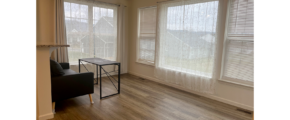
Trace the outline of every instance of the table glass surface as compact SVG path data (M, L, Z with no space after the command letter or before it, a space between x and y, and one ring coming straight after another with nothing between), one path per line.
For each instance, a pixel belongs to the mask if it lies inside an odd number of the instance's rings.
M84 58L79 60L84 61L92 64L101 65L107 65L116 64L120 64L120 62L107 60L106 59L98 58Z

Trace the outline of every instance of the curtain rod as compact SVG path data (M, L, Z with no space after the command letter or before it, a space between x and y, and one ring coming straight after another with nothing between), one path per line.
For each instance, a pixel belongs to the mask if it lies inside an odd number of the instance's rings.
M96 1L99 2L109 4L120 6L120 4L117 4L105 2L101 1ZM96 0L94 0L94 1L95 1Z
M143 9L155 7L157 6L155 5L146 7L144 7L138 9Z
M171 1L175 1L173 0L169 0L165 1L156 2L159 3Z
M117 4L105 2L96 0L79 0L82 1L87 1L98 2L108 4L117 5L115 6L120 6L120 4ZM123 6L126 7L128 6Z
M117 4L105 2L96 0L78 0L81 1L87 1L98 2L108 4L117 5L115 6L120 6L120 4Z
M95 2L99 2L109 4L120 6L120 4L108 3L109 2L97 1ZM126 7L128 6L123 6ZM95 0L93 0L93 1L94 1Z

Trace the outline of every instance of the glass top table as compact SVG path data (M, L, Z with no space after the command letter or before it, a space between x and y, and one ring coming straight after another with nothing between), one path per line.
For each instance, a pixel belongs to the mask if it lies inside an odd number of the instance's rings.
M101 99L115 95L120 94L120 72L121 68L120 70L121 65L120 62L112 61L100 58L81 58L83 59L79 59L79 73L81 72L80 68L81 62L82 64L86 69L89 72L87 68L83 65L82 61L92 64L96 65L96 72L97 80L96 84L98 84L98 75L99 73L100 75L100 99ZM102 76L102 71L104 72L112 83L118 92L118 93L113 94L102 97L102 79L101 74ZM112 72L108 72L102 67L107 65L118 65L118 80L115 80L116 79L109 74ZM116 87L113 81L111 80L113 80L117 81L118 83L118 87ZM98 74L98 67L99 67L99 71L100 70Z
M84 59L79 59L79 60L87 62L92 64L104 66L105 65L111 65L115 64L116 65L120 64L120 62L112 61L100 58L82 58Z

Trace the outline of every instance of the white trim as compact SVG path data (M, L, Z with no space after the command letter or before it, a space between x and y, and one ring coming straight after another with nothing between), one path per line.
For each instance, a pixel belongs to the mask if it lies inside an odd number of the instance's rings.
M138 62L139 56L139 43L140 29L140 9L142 8L138 8L137 22L137 36L136 41L137 39L136 44L136 57L135 62Z
M230 0L229 0L227 4L227 10L226 19L225 28L224 37L223 46L222 57L221 66L220 70L221 68L220 75L220 80L222 78L223 74L224 67L224 63L225 59L224 60L225 54L226 43L227 33L228 21L229 11L229 7L230 3L229 5Z
M156 61L157 57L160 57L158 56L157 56L157 52L155 51L158 51L157 46L158 40L159 32L157 32L159 28L158 25L159 27L159 9L160 5L157 4L156 7L157 11L156 9L156 27L155 42L155 46L154 61L154 68L157 64Z
M251 111L252 111L255 109L251 106L250 106L243 104L230 100L219 97L214 95L206 94L199 93L188 89L183 88L177 85L171 83L167 83L156 78L151 77L143 75L130 71L127 73L137 76L153 81L169 86L182 90L188 92L198 95L208 98L222 102L228 104L241 108Z
M219 79L220 81L225 82L226 82L238 85L249 87L253 88L255 86L252 84L248 84L240 82L237 82L230 80ZM252 83L253 83L253 82L252 81Z
M136 63L147 65L152 66L154 67L155 65L156 64L152 63L140 61L137 60Z
M54 118L54 116L53 112L49 113L43 115L39 115L38 118L40 120L45 120L49 119Z

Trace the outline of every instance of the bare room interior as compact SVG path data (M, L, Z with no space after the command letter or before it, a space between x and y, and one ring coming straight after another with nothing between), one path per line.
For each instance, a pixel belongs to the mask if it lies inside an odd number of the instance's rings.
M41 120L254 120L254 0L36 0L36 92L37 110L36 119Z

